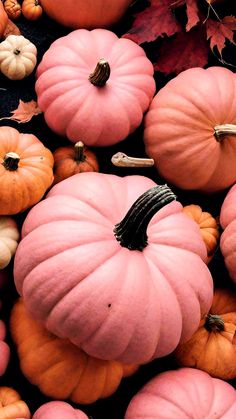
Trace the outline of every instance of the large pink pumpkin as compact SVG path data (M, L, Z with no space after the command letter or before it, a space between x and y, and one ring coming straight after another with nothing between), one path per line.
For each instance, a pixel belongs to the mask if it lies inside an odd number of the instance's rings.
M68 338L87 353L101 359L115 359L128 363L144 363L154 358L163 356L173 351L179 342L189 339L198 327L201 316L207 312L212 302L212 279L209 271L202 259L206 260L206 247L200 235L198 225L182 212L182 205L174 200L174 196L167 186L157 187L153 180L140 176L128 176L123 178L113 175L90 173L82 173L65 180L53 187L45 200L36 205L29 213L23 226L22 239L16 252L14 271L15 283L19 294L23 296L27 309L52 332L62 338ZM131 206L142 195L129 214L114 233L114 226L121 221ZM145 233L148 225L148 241Z
M220 224L224 230L221 235L220 244L222 255L223 253L225 263L230 275L234 282L236 282L236 260L235 256L236 248L236 185L234 185L228 192L224 200L221 208L220 217Z
M41 406L34 414L32 419L88 419L88 416L84 414L81 410L75 409L70 405L68 403L59 401L51 401Z
M181 73L166 84L155 96L145 118L145 125L144 138L147 154L154 159L157 170L165 179L183 189L196 189L205 192L215 192L226 188L233 184L236 180L236 75L228 69L221 67L211 67L207 69L197 68L189 69Z
M10 355L10 351L9 347L4 340L6 336L6 329L4 324L2 320L0 320L0 376L4 374L8 364Z
M113 32L103 29L97 29L90 31L83 29L79 29L62 38L57 39L49 48L38 67L37 74L36 90L38 97L38 103L44 114L46 121L50 128L58 134L67 137L74 143L81 139L86 145L107 146L123 140L141 124L144 113L148 108L155 91L155 82L153 76L154 71L152 63L147 58L143 49L131 40L118 38Z
M135 419L139 418L154 419L191 419L189 418L200 419L212 418L219 419L236 419L236 391L231 385L220 379L213 378L205 372L196 369L188 368L182 368L177 370L164 372L154 378L143 387L131 401L125 415L125 419Z

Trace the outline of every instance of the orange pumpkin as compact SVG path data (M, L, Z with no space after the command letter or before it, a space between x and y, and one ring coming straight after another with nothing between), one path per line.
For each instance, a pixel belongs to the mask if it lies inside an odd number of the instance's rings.
M236 340L235 336L236 328L236 293L228 289L216 289L214 294L213 303L209 313L205 318L201 320L198 330L193 335L189 341L178 346L175 352L175 356L177 361L180 366L189 367L194 367L207 372L212 376L227 380L232 379L236 377Z
M2 1L0 0L0 39L3 35L8 22L8 16L4 8Z
M26 310L22 300L19 300L13 308L10 321L10 328L13 339L16 345L23 374L27 377L30 382L38 386L43 393L48 396L55 399L69 399L76 403L86 404L92 403L98 399L107 397L114 393L119 385L122 378L131 375L136 371L138 367L134 365L125 365L119 362L98 360L90 356L67 340L60 339L49 332L32 318Z
M19 395L16 391L11 388L5 387L0 387L0 418L3 419L30 419L31 415L28 407L24 401L22 401Z
M98 172L99 170L98 162L95 154L90 150L84 146L83 142L79 141L73 146L63 147L59 148L53 153L54 159L54 184L55 184L75 174L85 172Z
M0 128L0 187L1 191L0 198L0 215L5 215L16 214L27 209L37 203L42 197L53 181L53 154L42 144L38 138L31 134L20 134L15 128L5 126Z
M43 10L40 4L39 0L24 0L22 4L22 13L26 19L31 20L36 20L40 18L43 12Z
M202 211L201 206L192 204L184 207L183 212L187 214L191 218L199 225L201 235L206 245L207 249L208 258L207 262L210 262L213 256L220 236L219 231L218 225L216 220L210 213Z
M21 6L18 2L17 0L6 0L4 3L4 7L7 14L10 19L14 20L20 17L21 13Z

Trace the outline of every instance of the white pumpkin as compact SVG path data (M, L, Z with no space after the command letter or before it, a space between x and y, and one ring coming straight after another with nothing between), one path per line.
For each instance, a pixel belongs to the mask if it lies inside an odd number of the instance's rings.
M0 269L2 269L6 267L10 262L12 257L15 253L16 249L18 245L18 241L20 237L19 231L16 223L14 219L10 217L6 216L1 216L0 219Z
M37 61L37 47L22 35L9 35L4 41L0 43L0 71L7 77L12 80L20 80L26 77L32 73L36 65Z

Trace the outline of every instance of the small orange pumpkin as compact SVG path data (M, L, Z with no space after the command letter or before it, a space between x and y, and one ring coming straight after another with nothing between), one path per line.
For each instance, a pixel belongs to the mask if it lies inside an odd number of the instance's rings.
M44 394L52 398L62 400L69 399L76 403L86 404L95 402L98 399L107 397L114 393L119 385L122 378L131 375L136 371L138 367L134 365L125 365L116 361L109 361L99 360L90 356L67 340L61 339L55 336L49 332L32 318L26 310L22 300L20 298L13 308L10 321L10 328L13 339L17 347L21 368L23 373L31 383L37 385Z
M21 5L19 4L17 0L6 0L4 3L4 7L6 12L8 16L11 20L15 20L19 18L21 15Z
M16 391L11 388L5 387L0 387L0 418L3 419L30 419L31 415L28 407L24 401L22 401L20 396Z
M220 236L218 225L216 220L209 212L204 212L200 206L192 204L184 207L182 211L195 221L199 226L202 237L206 245L207 249L208 258L207 263L209 263L213 256Z
M52 169L54 160L52 154L41 142L38 138L31 134L22 134L12 127L5 126L0 128L0 187L1 191L0 198L0 215L5 215L16 214L27 209L37 203L42 197L53 181L53 171Z
M236 293L228 289L216 289L214 295L212 307L207 315L201 321L198 329L193 335L190 340L185 343L178 346L175 352L175 358L180 366L189 367L194 367L207 372L212 376L226 380L232 379L236 377L236 339L235 335L236 331Z
M43 10L40 4L39 0L24 0L22 4L22 13L25 18L29 20L36 20L40 18L43 12Z
M99 167L97 159L95 153L94 153L86 147L84 145L82 141L78 141L74 146L61 147L56 150L53 154L54 158L54 184L55 184L75 174L85 172L99 172Z

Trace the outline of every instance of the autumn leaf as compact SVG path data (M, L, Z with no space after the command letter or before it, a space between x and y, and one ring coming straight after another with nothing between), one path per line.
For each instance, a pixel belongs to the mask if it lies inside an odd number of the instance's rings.
M164 35L171 36L180 31L181 27L175 18L171 8L172 0L150 0L150 5L143 11L137 14L136 14L134 22L132 28L122 37L130 39L139 44L146 42L150 42L154 41L159 37L163 37Z
M184 32L179 33L173 39L164 40L159 50L159 58L154 66L155 70L158 70L166 74L172 73L172 72L177 74L186 69L193 67L203 67L207 64L208 58L208 44L205 38L201 27L195 28L188 33Z
M19 103L18 108L12 111L12 115L13 116L0 118L0 120L4 120L7 119L15 121L19 123L24 123L29 122L32 118L32 117L41 113L43 113L42 112L35 101L33 100L26 102L19 100Z
M236 18L232 16L226 16L220 21L215 21L211 19L207 19L206 25L207 39L210 40L210 48L213 50L215 46L218 50L221 56L222 50L225 46L226 42L226 40L228 40L233 44L235 44L234 39L234 32L232 31L236 30Z
M199 23L198 6L196 0L186 0L187 13L188 21L186 26L186 30L187 32L192 28L197 25L198 21Z

